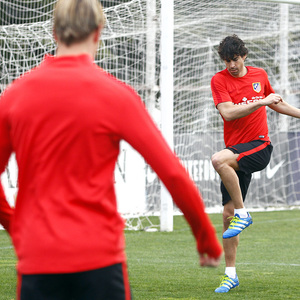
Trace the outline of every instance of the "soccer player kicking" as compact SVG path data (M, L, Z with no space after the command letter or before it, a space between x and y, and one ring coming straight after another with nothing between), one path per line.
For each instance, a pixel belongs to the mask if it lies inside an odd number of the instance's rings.
M143 156L160 178L185 216L195 237L201 266L219 266L222 248L207 214L199 191L149 115L142 101L135 91L94 64L93 60L97 50L100 35L105 19L99 0L58 0L54 16L54 35L57 41L57 51L55 56L47 56L38 67L13 82L1 95L0 106L0 175L4 170L11 153L15 151L19 172L19 189L13 218L0 185L0 221L10 232L18 259L18 300L66 300L130 300L131 296L126 264L124 229L124 221L118 213L114 185L114 172L119 153L120 141L125 140Z
M266 107L267 106L280 113L295 117L300 118L300 110L286 103L280 95L276 94L271 86L266 72L262 69L244 65L248 52L243 41L236 34L225 38L220 44L218 50L220 58L224 61L226 68L214 75L211 81L211 87L214 103L224 121L224 140L226 148L212 155L212 164L220 176L221 182L222 203L224 207L223 214L223 245L225 256L226 269L220 285L214 292L224 293L239 285L235 266L239 235L243 230L253 223L251 216L244 207L244 202L251 179L252 173L264 169L269 163L273 147L268 134Z

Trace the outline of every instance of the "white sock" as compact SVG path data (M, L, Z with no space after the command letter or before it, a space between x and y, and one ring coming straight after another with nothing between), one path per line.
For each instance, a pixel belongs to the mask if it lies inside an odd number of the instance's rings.
M246 207L239 209L234 209L234 215L237 214L242 218L246 218L248 217L247 210L244 208Z
M225 274L231 278L235 278L236 276L236 268L234 267L226 267L225 270Z

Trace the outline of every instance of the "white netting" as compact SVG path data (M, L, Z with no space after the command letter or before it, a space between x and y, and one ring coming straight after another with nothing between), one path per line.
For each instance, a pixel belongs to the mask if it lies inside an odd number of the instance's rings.
M224 67L217 54L217 46L224 37L235 33L246 42L249 52L246 64L264 68L268 73L271 84L277 92L283 95L285 100L294 105L300 107L300 4L282 4L277 1L223 0L216 1L174 0L174 142L175 150L187 168L201 191L208 209L220 208L221 196L219 190L220 179L210 164L210 155L223 148L222 121L214 106L210 89L210 81L212 76ZM145 101L152 115L160 111L160 21L162 17L160 13L160 1L149 0L117 1L103 1L107 18L107 24L102 36L102 44L95 61L106 70L134 87ZM52 37L52 12L54 1L27 1L0 1L0 85L1 91L15 78L39 63L46 53L55 53L55 44ZM294 205L299 205L300 196L299 149L299 120L282 117L270 110L268 112L270 135L274 146L273 156L269 166L263 171L254 175L247 198L247 207L268 207ZM160 183L149 167L140 161L135 167L136 176L127 174L136 158L128 159L133 154L130 148L124 145L116 172L117 185L121 187L118 195L126 201L134 199L130 205L122 205L129 208L128 215L143 215L160 211ZM145 177L144 183L137 182L135 178ZM147 199L137 204L141 195ZM144 184L144 194L138 187Z
M197 183L206 201L207 207L217 207L220 203L219 178L211 167L209 160L211 155L223 148L222 133L222 121L213 104L210 88L211 77L218 71L224 68L224 63L218 58L217 47L220 41L226 36L235 33L246 42L249 52L246 64L263 68L267 71L271 84L277 92L283 95L285 100L294 105L300 107L299 99L300 91L300 63L299 59L300 23L299 17L300 5L292 5L258 1L203 1L199 2L191 1L175 1L175 83L174 116L175 148L177 152L187 165L190 172ZM270 134L274 147L273 157L267 169L254 175L247 198L247 207L258 207L283 206L299 203L300 198L299 191L300 174L297 167L299 154L298 141L299 120L283 117L270 110L268 114ZM191 11L187 2L194 3Z

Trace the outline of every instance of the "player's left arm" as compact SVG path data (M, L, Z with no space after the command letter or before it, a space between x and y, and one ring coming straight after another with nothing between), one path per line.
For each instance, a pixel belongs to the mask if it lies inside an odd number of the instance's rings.
M273 104L269 105L270 108L279 113L287 115L293 117L300 118L300 109L293 106L289 104L285 101L283 99L277 104Z

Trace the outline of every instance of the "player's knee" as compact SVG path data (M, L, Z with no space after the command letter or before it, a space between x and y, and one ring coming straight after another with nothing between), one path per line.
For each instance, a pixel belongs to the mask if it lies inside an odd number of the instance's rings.
M226 164L226 160L225 162L223 155L219 152L215 153L211 158L211 162L215 170L220 174L220 173L222 169Z
M211 159L212 164L214 168L218 173L218 171L220 168L222 164L223 163L220 155L219 152L214 154L213 154L211 158Z

